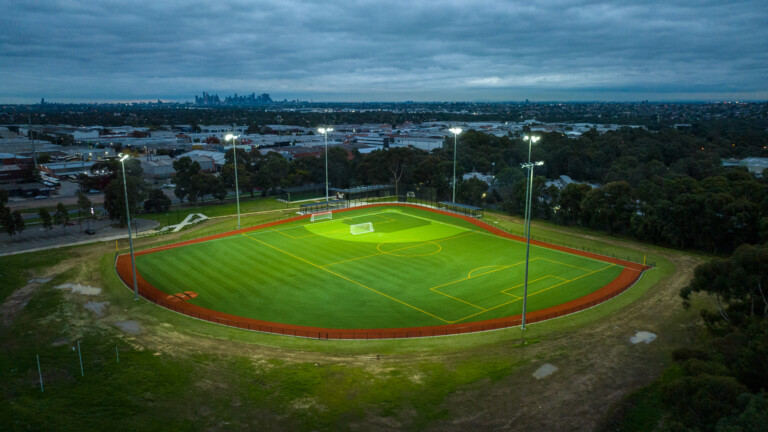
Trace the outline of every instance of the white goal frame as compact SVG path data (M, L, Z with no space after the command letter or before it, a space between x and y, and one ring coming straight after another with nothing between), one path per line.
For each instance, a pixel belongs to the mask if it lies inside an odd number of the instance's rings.
M350 234L355 235L363 234L365 233L374 232L373 224L370 222L365 222L365 223L350 225Z
M313 213L311 216L311 222L314 222L319 220L332 219L332 211L324 211L326 212L321 212Z

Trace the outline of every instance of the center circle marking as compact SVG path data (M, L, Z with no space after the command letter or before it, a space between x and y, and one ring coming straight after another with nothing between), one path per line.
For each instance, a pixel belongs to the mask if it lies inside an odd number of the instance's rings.
M413 245L400 247L389 251L384 249L384 245L396 243L404 243L400 242L389 241L380 243L377 246L377 250L382 253L393 256L408 257L416 257L433 255L440 252L442 250L442 246L436 242L432 241L415 241ZM429 246L432 250L425 253L410 253L407 251L412 250L423 246ZM417 252L418 250L413 251Z

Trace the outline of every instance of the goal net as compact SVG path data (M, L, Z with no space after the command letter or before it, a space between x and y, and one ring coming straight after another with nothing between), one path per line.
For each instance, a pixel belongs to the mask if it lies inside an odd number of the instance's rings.
M311 221L314 222L320 220L328 219L332 219L332 212L330 211L325 211L327 212L323 212L313 213L311 216Z
M374 231L372 222L365 222L367 223L355 224L350 226L350 232L352 235L356 235L365 233L372 232Z

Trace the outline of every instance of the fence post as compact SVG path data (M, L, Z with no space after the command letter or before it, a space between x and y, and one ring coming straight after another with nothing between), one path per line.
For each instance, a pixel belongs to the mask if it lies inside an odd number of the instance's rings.
M81 351L80 346L80 341L77 342L79 361L80 361L81 375L82 376L84 376L84 371L83 367Z
M42 378L41 369L40 365L39 354L36 354L38 369L39 376L40 382L41 392L44 392L43 380Z

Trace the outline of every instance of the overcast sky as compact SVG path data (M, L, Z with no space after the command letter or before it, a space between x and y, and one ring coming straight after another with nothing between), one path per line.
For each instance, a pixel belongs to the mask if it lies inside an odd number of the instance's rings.
M36 103L43 97L49 102L158 100L187 102L203 91L224 95L268 92L275 100L292 99L319 101L514 101L729 100L768 100L768 1L649 0L611 1L559 0L555 1L305 0L120 0L0 0L0 103Z

